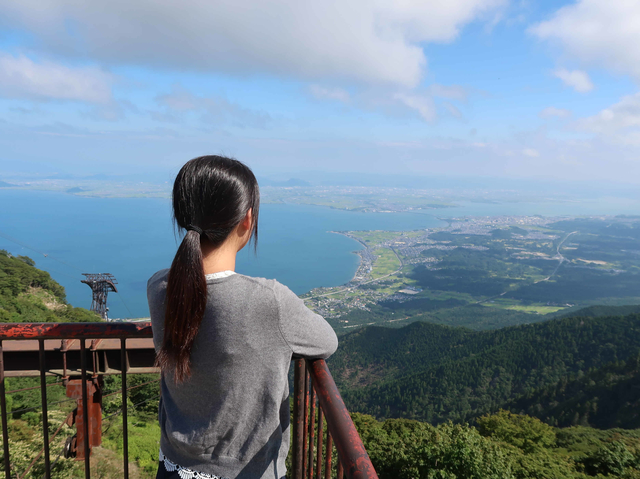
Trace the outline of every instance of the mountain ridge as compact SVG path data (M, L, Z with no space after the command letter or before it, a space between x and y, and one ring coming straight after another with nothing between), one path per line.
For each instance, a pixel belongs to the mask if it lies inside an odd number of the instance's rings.
M514 326L496 330L475 332L463 329L416 322L406 327L386 332L381 327L370 327L342 336L341 346L329 363L349 409L382 417L404 417L438 423L449 420L467 421L507 405L509 401L590 369L628 358L640 351L640 313L623 316L606 316L594 318L578 316L556 319L534 324Z

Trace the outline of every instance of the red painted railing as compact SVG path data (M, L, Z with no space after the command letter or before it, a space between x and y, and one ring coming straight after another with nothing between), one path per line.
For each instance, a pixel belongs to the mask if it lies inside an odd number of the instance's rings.
M50 446L60 428L50 438L47 410L47 377L53 376L61 379L67 390L67 396L76 400L78 405L74 419L68 418L78 429L75 439L67 443L68 454L84 461L85 478L89 479L91 474L91 449L100 444L102 375L121 375L121 389L111 394L122 393L123 443L123 477L129 478L128 436L127 431L127 374L158 372L153 367L154 353L150 323L18 323L13 324L0 324L0 408L2 428L4 473L7 479L26 477L29 470L38 460L44 462L45 479L51 478ZM289 474L293 479L328 479L333 478L378 479L374 469L325 362L321 360L296 359L295 364L292 453L293 467ZM43 437L43 448L26 471L12 471L8 421L9 415L17 411L7 411L5 377L40 376L40 383Z

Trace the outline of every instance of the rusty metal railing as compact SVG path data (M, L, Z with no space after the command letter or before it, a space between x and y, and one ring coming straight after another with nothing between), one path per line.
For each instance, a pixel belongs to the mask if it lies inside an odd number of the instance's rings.
M377 479L377 475L364 446L327 366L324 360L305 360L299 359L295 361L294 380L293 433L292 443L293 461L293 479L329 479L333 477L341 479L345 476L350 479ZM338 454L337 460L332 463L334 444ZM325 423L327 428L325 438Z
M76 425L77 433L66 446L70 456L83 461L85 478L91 479L91 448L101 445L102 397L109 396L102 391L102 377L106 375L121 375L121 389L109 394L122 393L122 426L123 478L128 479L129 475L127 390L127 374L158 372L154 367L155 354L150 323L17 323L13 324L0 324L0 407L5 479L23 479L37 460L44 463L44 479L51 479L50 445L62 426L49 438L47 391L52 384L47 382L47 377L56 377L67 389L68 401L77 401L77 408L68 417L66 423ZM341 479L345 476L351 479L377 479L376 473L324 361L297 359L295 365L292 452L293 465L290 475L293 479ZM40 386L25 389L40 389L42 417L43 447L25 472L12 471L8 416L18 411L8 411L5 378L26 376L40 377Z
M103 375L119 374L121 379L123 430L123 465L124 477L128 478L128 467L127 372L147 373L157 371L153 368L154 356L150 323L0 323L0 410L2 427L4 472L7 479L13 478L9 445L8 418L5 384L5 377L40 376L43 441L43 448L39 456L44 459L44 479L51 479L50 443L54 439L48 437L47 391L46 376L54 376L60 378L67 389L67 396L77 401L77 407L69 422L76 425L77 433L67 445L71 456L84 460L85 478L91 479L90 458L92 448L101 444L101 379ZM28 470L15 478L26 477Z

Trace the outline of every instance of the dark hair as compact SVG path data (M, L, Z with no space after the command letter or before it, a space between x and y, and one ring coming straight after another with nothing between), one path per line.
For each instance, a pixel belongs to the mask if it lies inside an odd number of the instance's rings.
M248 211L252 209L252 228L251 237L256 247L258 232L259 189L255 176L249 168L237 160L221 156L203 156L191 160L182 167L174 182L172 199L174 224L180 229L187 230L174 258L168 277L165 305L164 337L162 346L157 356L156 363L162 371L173 370L176 383L184 381L190 376L190 353L206 308L207 296L207 286L203 267L202 242L208 241L215 247L221 245L237 225L245 218Z

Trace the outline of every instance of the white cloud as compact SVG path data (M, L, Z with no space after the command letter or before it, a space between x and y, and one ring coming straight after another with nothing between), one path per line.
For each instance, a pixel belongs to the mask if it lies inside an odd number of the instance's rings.
M571 87L578 92L583 93L589 92L593 89L593 85L587 73L580 70L574 70L570 71L565 69L558 69L553 72L554 76L562 80L566 85Z
M454 118L460 119L464 118L462 113L456 106L449 102L443 102L442 104L443 106Z
M151 112L152 118L158 121L166 121L173 122L177 121L179 116L191 112L200 113L202 122L223 126L264 128L272 121L271 117L266 113L245 108L224 98L196 96L179 85L174 85L171 93L158 96L155 101L166 110L161 112Z
M363 92L354 94L351 99L353 104L363 109L380 111L391 117L416 117L416 114L425 121L431 123L443 116L449 116L459 119L465 118L459 107L453 103L464 104L472 92L460 85L452 85L432 84L422 88L408 89L369 89Z
M561 118L566 118L571 116L571 112L570 110L553 107L552 106L546 108L539 112L538 116L542 118L550 118L554 117Z
M570 55L585 64L601 66L623 73L630 74L640 81L640 2L633 0L578 0L578 1L557 10L551 19L533 26L529 31L539 38L558 44Z
M188 111L197 109L202 103L198 104L198 98L178 84L174 85L170 94L161 95L156 98L156 101L160 104L172 110L180 112Z
M538 150L528 148L530 149L523 149L522 151L523 155L528 156L526 157L536 158L540 156L540 154Z
M582 119L577 122L578 129L601 135L606 138L620 144L631 144L640 145L640 93L623 97L621 101L601 111L595 115Z
M437 115L435 104L432 98L428 96L405 93L395 93L392 98L396 100L407 107L418 112L421 117L427 122L431 122L436 119Z
M349 102L350 98L349 92L341 88L335 87L325 87L317 84L313 84L308 87L310 92L316 99L323 99L336 100L345 103Z
M11 29L26 28L35 39L37 46L57 54L75 58L89 58L106 63L239 74L264 73L316 80L328 78L366 83L413 87L421 81L426 69L426 59L421 45L426 42L448 42L454 40L465 25L479 18L489 19L509 0L328 0L320 2L312 0L287 1L279 0L187 0L180 2L165 0L136 0L133 8L130 0L112 0L108 2L87 2L83 0L7 0L0 3L0 25Z
M50 62L37 63L25 56L14 56L0 53L0 95L13 98L24 98L38 100L72 100L96 103L108 103L111 98L111 88L112 76L95 67L83 67L73 68Z
M465 101L467 98L469 93L467 89L461 86L457 85L449 85L433 84L428 87L429 92L434 96L446 98L454 100Z
M454 40L458 35L461 27L465 24L484 14L494 11L499 7L505 6L508 2L500 0L489 0L485 1L471 0L450 0L446 2L435 0L380 0L356 2L352 1L350 3L358 3L360 8L366 8L368 4L373 6L373 10L377 27L384 33L391 36L401 35L411 42L445 42ZM493 21L495 17L486 17L489 22Z
M82 113L82 116L97 121L108 121L113 122L121 120L125 117L126 112L139 113L139 111L133 103L127 100L121 100L117 101L113 100L108 103L95 105L88 110Z

